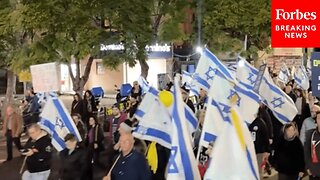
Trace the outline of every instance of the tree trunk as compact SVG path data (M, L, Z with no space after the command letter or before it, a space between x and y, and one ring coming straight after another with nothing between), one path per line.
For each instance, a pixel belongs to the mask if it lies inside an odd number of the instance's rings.
M83 94L84 87L89 78L90 72L91 72L91 68L93 61L94 60L92 56L90 56L87 62L86 67L84 71L83 76L81 76L80 67L80 60L76 60L76 75L75 77L72 71L71 64L68 64L69 73L73 84L73 89L75 92L80 94L81 97Z
M27 92L27 82L25 81L23 81L23 90L24 96Z
M8 104L12 102L13 100L13 95L15 94L16 82L16 77L14 73L12 71L8 70L7 73L7 82L6 97L5 104Z
M141 76L145 78L146 79L147 79L149 67L146 61L147 60L141 59L139 59L139 61L141 69Z

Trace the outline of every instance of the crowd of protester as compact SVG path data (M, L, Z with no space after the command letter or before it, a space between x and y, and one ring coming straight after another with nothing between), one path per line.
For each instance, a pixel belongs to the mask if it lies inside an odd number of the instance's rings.
M60 163L59 177L63 180L89 180L93 178L93 168L99 166L106 169L106 173L103 179L122 180L164 180L170 154L170 150L157 143L134 138L131 133L134 127L139 123L134 114L143 98L142 90L138 83L134 82L131 94L123 109L119 103L112 105L112 114L107 120L99 121L97 115L98 108L90 91L86 91L83 97L75 93L71 108L71 116L83 141L79 142L74 134L65 135L66 148L59 153ZM320 108L318 99L312 96L311 92L303 91L295 86L293 81L283 87L284 92L293 100L297 108L298 113L291 123L284 124L280 123L265 105L261 104L257 112L257 117L248 127L252 135L256 153L260 176L262 178L265 173L269 174L272 167L279 172L278 179L283 180L295 180L300 177L309 176L310 180L320 180ZM19 109L8 104L4 117L3 135L7 137L7 161L12 160L12 143L14 143L20 152L26 156L26 170L23 174L22 179L47 179L50 173L52 148L50 136L36 124L39 120L39 106L37 97L33 91L29 90L25 100L21 104ZM193 134L193 145L195 157L199 149L199 142L206 110L207 92L202 89L195 103L190 100L190 91L183 85L181 89L183 100L197 116L199 122L197 128ZM202 148L199 154L199 170L202 178L210 161L211 153L214 149L214 142L211 142L208 148ZM156 147L158 159L156 170L151 170L146 155L151 145ZM23 148L20 142L20 135L23 131L27 132L30 138ZM103 150L108 152L108 159L105 163L100 160L100 154Z

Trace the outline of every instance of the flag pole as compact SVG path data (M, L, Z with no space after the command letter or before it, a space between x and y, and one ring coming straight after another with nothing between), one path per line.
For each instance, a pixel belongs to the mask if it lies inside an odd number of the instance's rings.
M113 164L109 171L107 175L108 176L106 177L111 176L111 173L114 167L118 161L121 155L120 153L119 155Z
M25 156L24 160L20 169L19 173L22 174L24 168L26 163L26 160L28 156Z

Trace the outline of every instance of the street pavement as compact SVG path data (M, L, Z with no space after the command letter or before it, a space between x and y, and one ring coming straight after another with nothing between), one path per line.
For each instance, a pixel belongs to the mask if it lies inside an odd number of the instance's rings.
M12 161L4 163L2 163L6 158L6 144L5 139L0 132L0 179L9 180L20 180L21 176L19 172L23 163L24 156L23 158L14 146L14 153L14 157ZM59 161L57 152L54 152L53 155L52 165L52 169L51 174L49 178L51 180L57 180L58 178ZM98 179L101 180L102 178L107 172L110 165L105 163L105 167L94 167L94 179ZM116 102L113 95L109 95L108 97L101 100L100 107L109 107ZM59 97L64 103L67 109L70 111L72 100L72 96L64 95ZM100 162L107 162L108 153L105 151L100 154ZM273 170L271 178L263 178L269 180L276 180L276 174ZM27 136L23 136L21 139L23 145L27 140ZM105 143L106 147L110 144L106 141Z

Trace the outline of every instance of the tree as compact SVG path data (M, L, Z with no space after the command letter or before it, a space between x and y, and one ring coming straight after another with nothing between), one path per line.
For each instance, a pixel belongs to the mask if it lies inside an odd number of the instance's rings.
M28 68L30 65L48 62L58 61L62 63L66 63L69 67L69 71L73 84L73 90L81 94L89 76L94 57L98 55L101 44L107 41L111 33L104 30L105 29L98 25L95 15L100 13L99 4L94 4L95 1L80 1L44 0L40 2L33 0L21 1L21 7L17 13L20 15L21 21L21 28L26 30L30 33L31 39L31 43L20 52L21 56L25 57L25 60L20 59L14 62L15 66ZM86 67L82 75L80 72L80 60L87 59ZM71 69L71 64L73 61L76 65L76 72L74 75Z
M16 22L10 18L16 14L12 13L17 9L15 2L16 1L2 0L0 2L1 6L0 7L0 68L3 68L7 70L7 81L6 100L5 104L11 103L13 99L13 95L15 94L16 84L16 75L15 75L18 70L14 68L13 63L19 56L19 52L23 46L27 41L27 37L25 32L17 30L15 27Z
M265 50L269 48L270 42L271 30L270 26L271 22L270 14L271 2L262 0L241 0L237 1L231 0L207 0L204 4L205 9L203 12L203 25L204 41L207 43L208 47L216 51L224 52L229 51L236 52L240 52L247 58L252 60L257 54L258 50ZM243 50L243 44L246 34L247 36L247 50Z
M133 5L131 1L121 1L120 5L115 5L114 11L120 13L114 17L113 21L108 21L113 25L113 29L120 33L122 43L124 43L126 51L121 54L109 53L109 56L106 56L104 61L106 65L110 66L110 63L116 66L117 62L124 62L120 60L126 59L130 66L134 66L137 59L141 67L141 75L147 79L148 73L148 66L146 57L145 46L151 43L162 42L171 42L175 40L181 40L186 38L181 30L180 25L185 19L185 14L183 10L191 4L186 0L154 0L150 1L136 1Z
M77 66L76 75L74 76L69 68L75 91L81 91L88 78L90 71L90 67L95 56L99 55L99 48L100 44L114 44L123 43L126 49L122 54L110 53L103 57L104 63L108 68L116 68L120 63L127 62L130 66L134 66L137 59L141 66L141 74L146 78L148 73L148 66L146 62L146 57L145 46L158 40L158 35L168 41L171 39L177 39L182 35L176 29L183 20L181 13L177 13L188 4L186 0L162 0L146 1L140 0L133 3L129 0L124 0L120 1L114 0L107 1L101 0L70 1L54 0L53 1L45 0L40 3L35 0L26 0L22 2L25 7L23 12L25 28L39 31L33 34L39 38L39 39L31 52L32 53L38 49L55 52L57 58L69 63L74 59ZM84 74L80 77L79 65L80 59L90 56ZM169 38L169 30L173 30L174 34ZM34 54L33 58L39 59ZM38 54L43 55L40 50Z
M127 62L131 66L135 65L137 59L140 63L141 67L141 74L146 78L148 74L148 65L146 62L146 57L145 46L158 40L164 40L167 42L171 40L181 39L183 35L182 31L177 31L179 24L184 21L184 13L178 13L185 8L188 4L186 0L164 0L144 1L140 0L133 3L129 0L124 0L120 1L114 0L107 1L101 0L85 0L81 1L73 0L66 1L62 0L44 0L40 2L35 0L24 0L13 3L17 8L12 12L9 21L18 23L13 27L23 33L28 39L27 43L23 44L15 54L16 57L14 61L13 66L18 69L22 69L29 68L30 65L55 61L69 64L69 71L73 84L73 90L81 94L90 74L91 66L94 58L101 55L99 51L101 44L117 44L121 42L125 47L125 51L120 54L111 52L103 57L103 61L106 66L110 68L116 68L120 63ZM81 76L80 69L80 61L87 58L86 68ZM76 72L74 75L71 69L71 63L76 63Z

